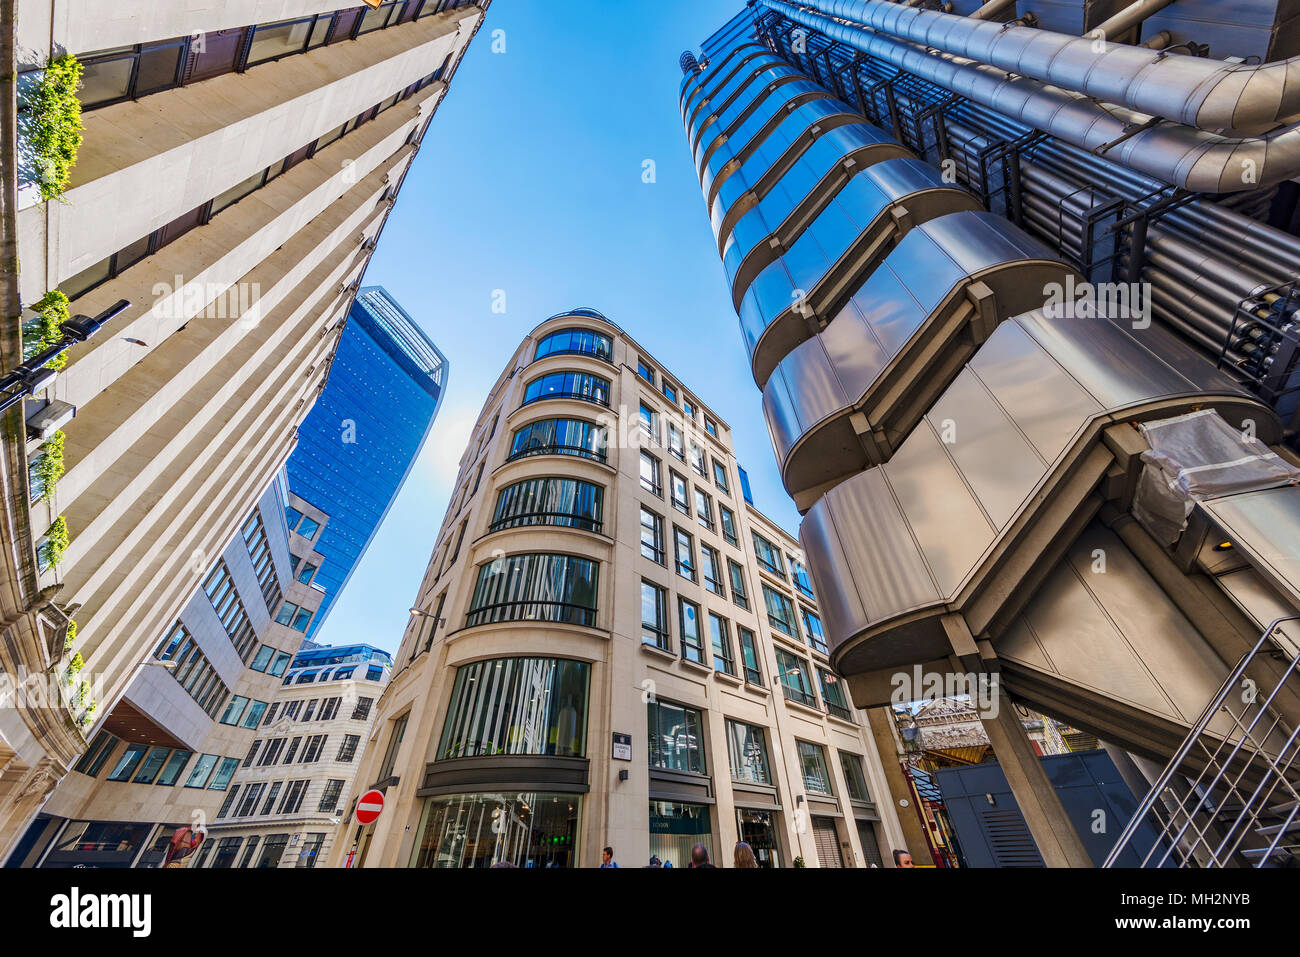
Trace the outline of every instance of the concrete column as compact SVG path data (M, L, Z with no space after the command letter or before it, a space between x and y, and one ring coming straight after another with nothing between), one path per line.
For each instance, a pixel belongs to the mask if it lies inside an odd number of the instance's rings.
M1032 747L1013 703L1005 691L998 689L996 716L981 715L981 722L1041 855L1047 867L1092 867L1092 861L1063 807L1057 794Z
M912 855L914 862L926 862L932 859L929 843L924 828L913 804L915 799L899 761L899 750L894 731L893 720L886 707L866 709L871 734L882 763L888 789L888 802L895 812L903 834L904 844L900 847ZM892 866L892 847L881 847L886 866ZM883 806L881 810L882 821L886 818ZM908 801L904 807L901 801Z

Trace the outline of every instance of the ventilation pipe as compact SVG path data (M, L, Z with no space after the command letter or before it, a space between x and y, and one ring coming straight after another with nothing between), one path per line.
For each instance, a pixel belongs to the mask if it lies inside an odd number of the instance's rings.
M1085 38L1105 41L1113 37L1122 36L1148 18L1171 4L1175 0L1136 0L1132 4L1118 12L1091 31L1084 34Z
M1158 116L1209 132L1243 136L1257 136L1300 121L1300 57L1261 65L1235 64L1189 56L1172 56L1141 47L1109 43L1100 48L1094 39L916 9L877 0L800 0L802 5L827 16L847 21L877 32L985 64L1153 116ZM1111 20L1143 18L1163 4L1134 4Z
M936 56L918 46L857 26L835 22L781 0L758 0L764 6L800 24L1033 128L1165 182L1194 192L1227 193L1263 187L1289 179L1300 171L1300 129L1292 128L1268 136L1239 140L1228 139L1186 126L1167 126L1158 118L1104 106L1085 95L1055 88L1024 76L1008 76L1004 69L956 60L953 56ZM1195 58L1179 57L1177 63L1190 62ZM1075 39L1090 48L1092 41ZM965 17L947 18L965 23Z
M967 19L980 20L987 20L999 14L1008 7L1014 6L1016 0L989 0L983 6L971 13Z

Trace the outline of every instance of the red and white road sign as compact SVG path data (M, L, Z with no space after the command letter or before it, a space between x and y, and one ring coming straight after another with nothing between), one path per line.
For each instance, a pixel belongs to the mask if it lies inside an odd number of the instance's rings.
M383 810L384 800L383 792L376 790L370 790L361 796L356 806L355 815L357 822L362 825L366 825L375 821Z

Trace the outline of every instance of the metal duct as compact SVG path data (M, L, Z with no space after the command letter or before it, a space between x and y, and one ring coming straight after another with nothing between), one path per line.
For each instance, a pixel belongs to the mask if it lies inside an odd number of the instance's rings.
M1230 140L1186 126L1143 128L1152 118L1116 108L1112 111L1085 95L1054 88L1026 77L1009 77L1001 68L957 61L949 56L936 56L919 47L863 28L834 22L780 0L759 0L762 4L789 19L1020 122L1091 152L1106 151L1115 161L1168 183L1196 192L1223 193L1254 189L1286 180L1300 172L1300 127L1249 140ZM962 23L966 18L950 17Z
M1102 40L1123 35L1146 20L1150 16L1169 6L1175 0L1137 0L1120 11L1086 34L1085 38Z
M890 35L1149 114L1164 117L1202 130L1252 136L1300 121L1300 57L1259 65L1244 65L1181 55L1167 56L1145 48L1116 44L1099 44L1090 39L930 11L909 9L879 0L799 0L807 7ZM1160 8L1147 3L1151 14Z

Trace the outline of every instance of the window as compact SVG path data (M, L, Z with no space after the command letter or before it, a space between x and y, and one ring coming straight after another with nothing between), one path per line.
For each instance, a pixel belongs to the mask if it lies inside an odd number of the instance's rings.
M547 658L504 658L479 661L458 668L438 755L442 759L509 754L529 754L584 757L590 665L584 662Z
M704 416L704 423L706 431L710 435L716 438L717 436L717 428L715 423L707 416Z
M266 799L257 813L261 816L265 816L271 814L275 806L276 800L282 789L285 782L274 782L268 790Z
M663 543L663 518L644 508L640 508L641 541L641 552L642 556L661 565L665 564L665 559Z
M807 643L813 648L823 654L829 654L820 617L801 605L800 607Z
M703 664L703 648L699 628L699 610L698 605L679 597L679 618L681 641L681 656L685 660Z
M223 757L220 762L208 785L208 789L222 791L226 789L239 765L239 759L235 757Z
M640 454L640 484L643 489L658 497L662 497L662 490L660 476L659 460L643 450Z
M699 524L711 532L715 529L713 514L712 500L705 492L697 488L695 492L696 511Z
M309 781L304 779L291 781L277 810L277 814L295 814L300 810L303 798Z
M835 674L819 667L817 671L822 699L828 713L845 720L852 721L852 713L844 689L843 681Z
M198 759L185 784L186 788L205 788L220 756L213 754L203 754Z
M225 817L235 803L236 799L240 792L241 786L237 784L228 790L227 794L220 807L217 814L218 819Z
M698 444L693 441L688 441L688 454L691 467L695 472L701 476L706 474L705 458L703 450Z
M241 727L246 728L253 729L257 728L267 707L267 703L262 701L253 701L245 713L244 717L240 724Z
M263 722L263 727L270 725L274 719L280 707L280 702L273 702L267 712Z
M653 444L658 444L659 438L659 414L642 401L639 407L639 425L642 432Z
M670 453L679 460L685 461L683 432L675 425L669 422L668 429L668 448Z
M282 737L267 740L266 746L257 765L259 767L265 767L274 764L278 758L285 743L286 739Z
M309 540L313 540L320 528L320 523L308 517L305 516L296 531L300 535Z
M171 749L164 746L149 748L148 753L139 766L139 770L133 779L133 783L149 784L153 782Z
M692 581L696 581L696 574L693 555L693 544L691 535L674 526L676 569L678 574Z
M276 653L273 663L268 673L274 676L282 676L290 661L292 656L287 652L280 651Z
M608 407L610 388L609 380L592 374L572 371L547 374L529 382L525 388L523 405L547 399L567 398L590 402Z
M799 637L795 623L793 604L788 597L763 584L763 590L769 624L775 629L787 635L797 639Z
M785 579L785 574L783 562L779 549L764 537L754 531L753 537L757 559L761 567L778 577Z
M318 812L333 813L338 807L344 783L344 779L329 779L326 783L318 807Z
M764 728L728 719L726 723L727 741L731 778L738 781L769 785L772 781Z
M699 711L660 699L648 703L649 766L654 768L703 774L707 773L703 742L701 715Z
M274 649L270 646L266 645L260 645L250 664L251 669L258 672L265 673L272 657L274 653Z
M148 745L133 743L128 745L124 753L108 776L108 781L128 781L148 750Z
M594 626L596 619L596 602L599 566L596 562L574 556L551 554L522 554L487 562L479 567L477 581L466 624L471 626L500 621L539 620Z
M714 480L716 486L725 493L729 493L729 485L727 475L726 467L716 459L712 459L712 463Z
M743 626L738 626L738 633L741 650L741 657L746 682L762 688L762 675L756 643L756 638L753 632Z
M302 740L302 736L294 736L290 742L285 754L283 763L288 764L292 763L296 756Z
M296 576L297 581L304 584L309 584L317 570L317 566L309 562L303 562Z
M344 738L339 750L336 760L342 762L350 762L354 759L359 741L359 735L353 734L346 734Z
M220 719L220 723L230 725L238 725L248 704L249 700L247 697L237 695L232 697Z
M693 421L696 414L696 407L692 401L687 397L683 395L683 410L687 418Z
M789 556L790 567L792 580L796 588L802 595L811 600L815 600L811 579L808 570L797 560L793 556Z
M327 699L323 702L319 718L323 721L333 720L337 716L341 701L340 697L336 696Z
M834 795L826 761L824 749L819 745L799 740L796 741L801 770L805 789L812 793Z
M642 642L664 650L670 650L670 638L668 630L665 590L649 582L642 580L641 587Z
M296 866L300 868L314 868L317 862L317 858L324 841L325 836L324 832L313 832L306 835L300 848Z
M268 610L274 609L280 600L281 593L267 534L259 511L255 508L242 528L242 534Z
M383 676L383 666L371 664L367 667L366 680L375 681L381 680Z
M189 750L177 749L172 752L155 783L160 786L174 786L193 753Z
M496 506L489 530L494 531L522 526L545 525L580 529L596 532L602 532L603 487L588 482L566 478L535 478L503 487L498 494Z
M260 739L252 741L241 767L250 767L255 759L262 743Z
M239 817L255 813L258 801L266 786L264 782L249 784L233 815Z
M734 604L744 609L748 609L749 605L743 567L733 560L728 559L728 567L731 590L731 597Z
M287 527L290 531L294 531L303 517L303 513L291 506L286 506L285 510Z
M662 393L670 402L676 405L677 401L677 395L675 387L665 380L662 383Z
M612 340L606 335L588 329L567 329L551 333L539 340L535 354L535 361L549 356L574 354L589 356L608 362L612 361Z
M736 527L735 514L726 506L720 504L719 509L720 511L721 529L724 539L731 545L735 547L739 547Z
M301 720L305 722L311 721L315 713L319 700L314 698L307 702L307 704Z
M671 500L674 507L685 515L690 517L689 487L684 479L674 471L670 471Z
M303 752L301 763L306 764L315 763L319 758L323 750L327 735L322 734L320 735L314 735L309 738ZM289 763L287 759L285 763Z
M509 461L528 456L552 454L576 456L602 462L606 460L607 431L592 423L575 419L544 419L521 427L513 435Z
M841 766L844 773L846 788L851 800L870 803L871 799L865 775L861 756L849 752L839 751Z
M285 601L275 619L277 623L290 627L300 632L305 632L313 615L313 611Z
M284 712L285 719L297 719L304 702L300 699L287 703ZM300 674L300 679L298 683L302 683L301 674L306 674L310 676L309 681L315 676L316 672L304 672Z
M368 718L373 701L373 699L368 697L362 697L358 699L352 715L352 720L365 720Z
M92 742L88 749L75 764L74 770L92 777L96 776L120 740L108 732L101 730Z
M642 359L638 358L637 371L639 376L652 385L655 383L655 372L653 368Z
M718 552L710 546L701 542L701 567L705 586L708 591L718 595L725 596L725 591L721 577L721 560Z
M396 763L398 753L402 742L409 718L409 711L393 721L386 751L379 770L378 779L382 781L392 776Z
M778 678L787 699L810 707L816 707L816 701L809 682L806 665L803 660L779 648L776 652L779 673Z
M715 671L734 676L736 672L730 641L730 637L727 620L718 615L709 613L709 623Z

